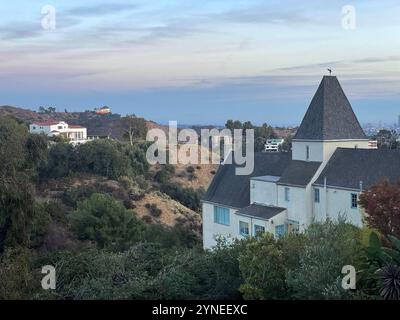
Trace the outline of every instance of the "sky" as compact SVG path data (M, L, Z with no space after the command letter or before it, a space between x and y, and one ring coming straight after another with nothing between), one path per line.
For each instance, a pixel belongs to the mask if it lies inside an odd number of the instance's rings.
M79 0L16 0L0 3L0 104L36 109L40 106L55 106L60 111L81 111L105 105L110 106L113 112L124 114L134 114L162 123L174 120L181 124L224 124L227 119L249 120L256 124L291 125L299 124L323 76L330 67L341 83L361 123L380 121L394 123L400 113L400 6L399 0L309 1L287 0L283 1L253 0L143 0L130 1Z

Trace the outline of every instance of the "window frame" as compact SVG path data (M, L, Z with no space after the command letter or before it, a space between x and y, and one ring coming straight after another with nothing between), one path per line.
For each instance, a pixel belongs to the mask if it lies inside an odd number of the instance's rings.
M290 189L289 187L285 187L284 190L284 198L286 202L290 202Z
M258 237L266 232L266 230L265 226L260 225L256 224L254 224L254 236L257 237ZM264 230L261 232L257 232L257 228L261 228Z
M358 207L358 194L356 193L352 193L350 194L350 198L351 204L350 202L351 208L352 209L357 209ZM354 198L355 196L355 200Z
M284 237L286 233L286 229L285 224L281 224L283 225L276 225L275 228L275 235L278 239ZM278 230L282 231L282 233L278 233Z
M218 206L214 206L214 223L221 225L228 226L230 226L230 212L229 208L222 207Z
M320 203L320 189L318 188L314 188L314 203Z
M246 237L250 236L250 226L248 222L243 221L239 221L239 234L242 236ZM243 232L242 231L243 224L244 226L245 224L244 229L247 230L247 233Z

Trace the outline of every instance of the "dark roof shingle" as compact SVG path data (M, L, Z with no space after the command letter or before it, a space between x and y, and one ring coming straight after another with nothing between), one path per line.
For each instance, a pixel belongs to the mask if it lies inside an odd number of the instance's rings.
M320 185L324 185L324 176L328 186L334 186L343 188L356 189L360 189L360 180L364 189L379 182L384 178L386 178L393 183L400 179L400 150L374 149L360 149L338 148L330 159L326 166L314 184Z
M250 203L250 178L252 177L269 175L272 176L281 176L286 167L288 166L291 160L291 153L254 153L254 172L250 175L236 175L235 170L237 166L236 164L225 164L220 166L203 199L203 201L213 202L235 208L242 208L248 206Z
M367 139L367 138L359 123L347 98L338 80L335 76L324 76L314 96L308 109L296 134L293 139L314 140L359 139Z
M273 206L269 206L258 204L251 204L251 205L241 209L237 211L237 214L241 214L258 218L265 219L269 219L286 210L286 208L277 207Z
M292 160L289 165L284 172L282 176L278 182L278 184L284 184L300 186L304 186L308 185L322 163L318 162L311 162L295 160Z

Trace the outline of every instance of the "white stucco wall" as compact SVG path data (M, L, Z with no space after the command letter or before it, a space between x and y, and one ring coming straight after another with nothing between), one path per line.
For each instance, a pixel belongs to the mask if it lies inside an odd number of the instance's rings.
M218 224L214 222L214 205L210 203L203 202L202 205L203 230L203 248L210 248L216 245L215 236L217 235L221 235L228 238L235 236L235 225L233 217L234 212L238 210L229 207L230 219L230 224L229 226ZM221 205L217 206L225 207Z
M257 203L269 205L277 206L277 187L276 183L272 182L261 181L252 179L250 181L250 203Z
M300 227L300 231L302 231L311 223L312 219L312 213L311 190L310 186L304 188L292 186L278 185L278 206L287 208L288 214L288 219L298 221ZM290 196L289 202L285 200L285 188L289 188Z
M308 161L313 161L322 162L323 160L323 144L322 142L302 141L293 141L292 144L292 159L295 160L307 161L306 154L306 147L309 146L309 153L310 157L309 157Z
M309 153L310 157L309 157L308 161L315 161L322 162L327 161L338 147L345 148L352 148L369 149L368 140L346 140L324 141L304 141L298 140L292 142L292 156L293 160L298 160L307 161L306 154L306 147L309 146Z
M320 203L314 203L315 221L324 221L328 218L333 220L337 220L340 215L345 215L347 221L357 226L362 227L363 223L362 224L363 211L360 207L356 208L351 207L351 193L361 194L356 190L352 191L350 190L346 190L329 187L325 190L323 187L319 187L320 191Z
M206 249L210 249L216 245L216 237L221 236L231 240L245 238L240 233L240 221L245 222L249 224L249 236L254 236L254 226L257 225L264 226L266 232L269 232L275 235L275 226L284 224L287 220L287 212L285 211L268 220L260 219L243 215L236 214L237 209L229 208L230 216L230 225L228 226L222 225L214 222L214 204L203 202L202 206L203 226L203 247ZM225 206L217 205L221 208Z

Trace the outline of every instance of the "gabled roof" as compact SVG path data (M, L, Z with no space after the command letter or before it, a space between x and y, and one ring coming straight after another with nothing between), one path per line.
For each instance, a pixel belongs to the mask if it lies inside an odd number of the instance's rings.
M284 171L281 177L277 184L292 185L304 187L308 185L320 166L322 162L312 162L296 160L292 160L289 165Z
M220 166L203 199L203 201L211 202L235 208L242 208L250 205L250 178L253 177L269 175L272 176L281 176L285 168L287 167L291 160L291 153L260 153L254 153L254 172L250 175L236 175L235 169L239 165L233 164L225 164Z
M328 140L351 139L367 139L354 113L350 103L342 89L338 79L334 76L324 76L314 96L308 109L296 134L293 139L314 140Z
M364 189L379 182L384 178L386 178L393 183L400 179L400 150L374 149L360 149L338 148L330 159L314 184L324 186L324 176L328 186L333 186L341 188L356 189L360 189L360 180Z
M286 208L256 204L255 203L248 206L237 211L238 212L235 213L244 215L258 218L267 220L286 210Z

